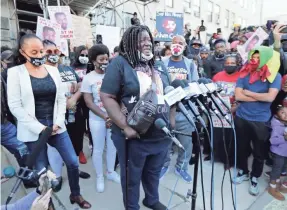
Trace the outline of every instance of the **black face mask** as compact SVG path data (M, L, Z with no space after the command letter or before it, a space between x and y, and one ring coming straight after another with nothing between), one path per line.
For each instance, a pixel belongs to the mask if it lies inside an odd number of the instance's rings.
M226 73L231 74L237 71L238 70L238 66L228 66L224 65L224 71L225 69Z
M216 52L216 50L214 54L217 59L223 59L225 57L225 53L223 52Z
M200 51L200 49L198 49L191 47L190 49L190 53L193 55L198 55Z

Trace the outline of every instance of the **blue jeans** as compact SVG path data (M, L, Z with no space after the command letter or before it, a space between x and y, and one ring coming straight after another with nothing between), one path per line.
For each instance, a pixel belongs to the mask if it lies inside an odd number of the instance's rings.
M181 135L176 135L176 137L185 149L185 153L182 149L178 150L178 156L175 167L179 169L183 168L181 169L187 172L188 168L189 161L192 155L192 137ZM195 129L194 128L188 121L182 113L178 112L176 114L176 119L175 130L180 132L192 134L192 133ZM168 153L165 158L164 163L164 167L169 167L171 160L170 156L171 156L172 149L171 151L172 144L171 146Z
M140 196L140 183L141 181L145 194L145 202L149 207L159 202L159 192L158 192L160 173L164 162L164 158L168 151L169 146L171 142L169 138L165 140L152 142L148 142L136 139L130 139L127 141L124 136L120 134L112 133L112 139L117 150L121 171L121 183L124 203L128 210L139 210L140 208L139 204L138 204ZM128 143L128 187L128 203L125 203L125 199L126 181L126 161L125 163L126 155L126 143Z
M67 132L66 131L62 133L54 135L49 138L47 143L57 149L66 165L69 183L70 188L72 196L79 196L80 194L79 178L78 161L75 151L73 147L69 136ZM36 161L35 166L36 170L40 170L44 167L48 167L47 147L45 147L40 153ZM40 118L39 122L40 122L44 125L51 127L53 126L53 120L46 120L48 119L41 120ZM35 142L25 142L31 152L33 150L35 146Z
M8 151L14 155L19 165L23 167L24 166L24 162L25 156L29 154L29 151L27 147L24 142L19 141L17 138L17 130L15 126L15 125L8 121L8 122L1 124L1 145L5 147Z

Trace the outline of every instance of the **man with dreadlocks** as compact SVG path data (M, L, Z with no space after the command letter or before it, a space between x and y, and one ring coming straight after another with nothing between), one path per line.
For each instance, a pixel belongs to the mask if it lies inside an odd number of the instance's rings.
M101 87L101 99L106 110L110 118L113 122L112 131L112 139L117 150L121 169L121 182L125 206L129 210L139 210L139 189L141 180L145 193L145 198L142 205L154 210L166 210L167 207L160 203L158 189L160 172L171 141L163 132L159 130L153 125L149 128L146 134L140 135L132 128L127 123L126 117L121 110L121 104L126 107L128 112L131 112L136 103L145 92L150 88L152 81L151 76L154 75L157 88L158 104L156 118L161 118L165 120L167 124L175 125L175 109L170 109L165 103L163 97L163 92L164 86L161 78L157 71L154 70L154 47L152 35L148 27L140 25L130 27L124 34L120 43L119 49L120 55L113 60L108 67ZM128 174L126 174L125 165L126 154L128 157ZM128 149L125 148L125 141L128 141ZM126 182L126 177L128 175Z
M172 38L171 50L172 56L168 58L162 59L167 69L172 81L176 79L184 80L188 80L189 82L198 80L199 77L194 62L182 55L187 46L186 42L183 36L176 36ZM177 135L178 139L184 147L186 151L180 150L178 152L178 156L175 169L175 174L180 176L184 180L188 183L192 181L192 177L188 174L188 164L190 159L192 155L192 141L191 137L181 135ZM191 133L194 129L190 124L186 118L181 112L176 112L176 130L185 133ZM164 166L161 172L161 178L167 173L170 162L170 156L169 152L166 156Z

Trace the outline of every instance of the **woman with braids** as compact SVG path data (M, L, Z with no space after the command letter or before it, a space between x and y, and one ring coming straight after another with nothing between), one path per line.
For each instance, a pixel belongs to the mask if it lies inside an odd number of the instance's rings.
M131 26L124 34L120 43L120 55L113 59L112 63L108 66L101 88L101 99L109 117L113 121L112 130L112 139L117 150L121 169L121 182L125 205L127 210L139 210L139 190L141 180L145 193L145 198L142 205L154 210L166 210L167 207L160 203L158 189L160 172L171 141L163 132L159 130L153 125L149 128L146 134L140 135L132 128L127 124L126 117L121 110L121 106L125 106L128 112L132 110L139 98L150 88L152 81L151 76L154 75L157 91L158 101L157 118L161 118L165 120L167 124L174 124L175 109L170 110L163 100L163 92L164 86L159 73L154 70L154 47L152 35L148 27L144 26ZM128 156L128 174L126 174L125 167L126 153ZM128 147L126 152L125 141L128 141ZM127 188L128 197L126 200L126 189ZM126 184L126 175L128 179Z

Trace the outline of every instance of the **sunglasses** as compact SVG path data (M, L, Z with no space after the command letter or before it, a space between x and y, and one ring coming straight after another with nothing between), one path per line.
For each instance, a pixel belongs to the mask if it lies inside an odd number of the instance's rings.
M81 57L88 57L88 55L84 54L80 54Z
M51 50L47 50L46 53L48 55L54 54L59 55L61 52L57 49L53 50L55 51Z

